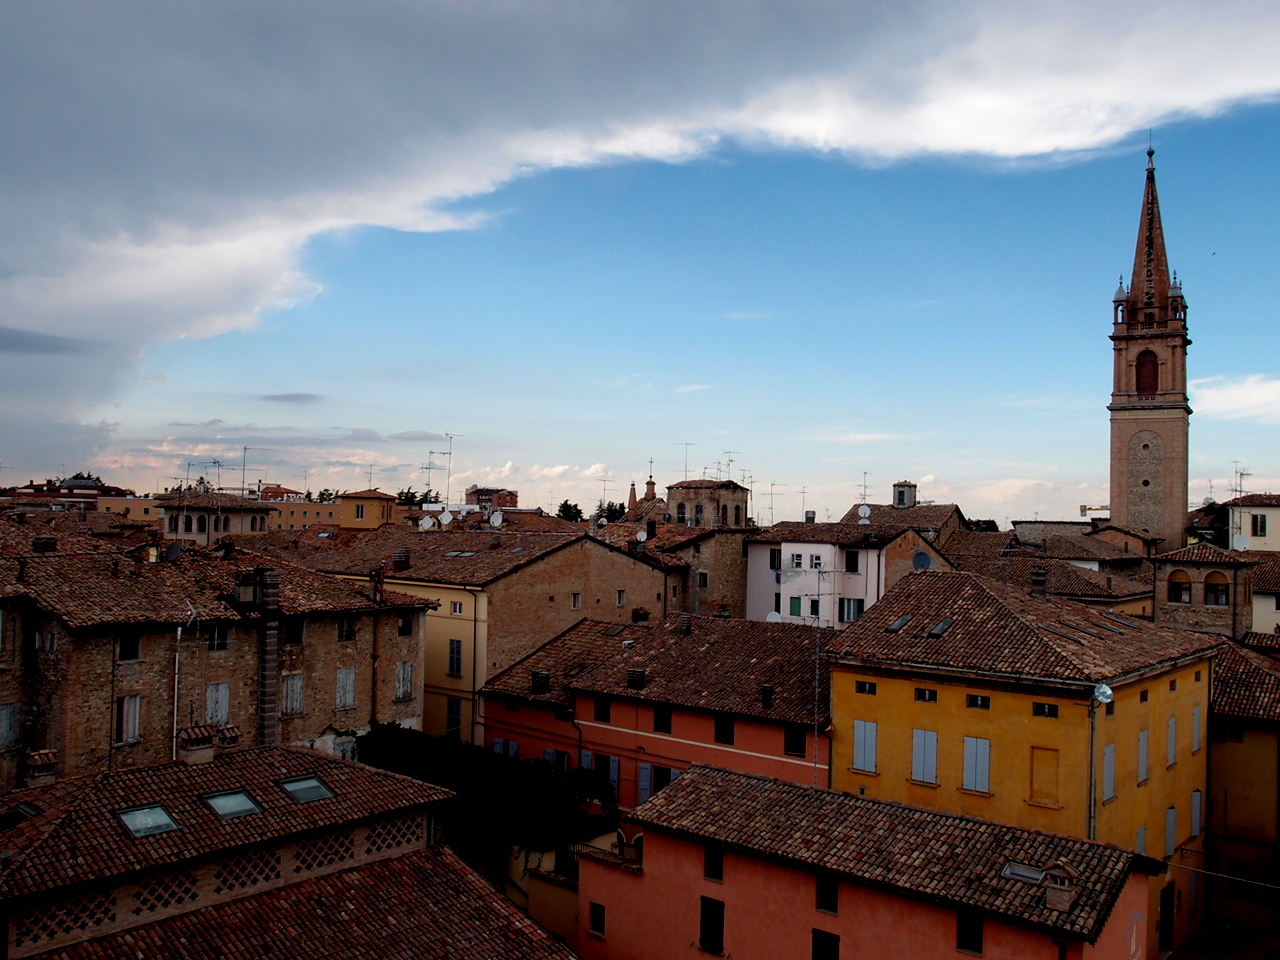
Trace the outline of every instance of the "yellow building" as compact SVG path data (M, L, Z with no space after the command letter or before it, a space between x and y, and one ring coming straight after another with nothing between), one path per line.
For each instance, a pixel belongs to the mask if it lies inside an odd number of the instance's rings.
M395 521L395 496L375 489L369 489L361 491L341 494L336 501L339 512L339 524L344 527L370 529Z
M832 785L838 789L1132 848L1169 862L1169 873L1151 884L1151 915L1160 919L1148 952L1172 949L1199 923L1203 907L1204 829L1207 789L1206 735L1212 658L1222 639L1163 627L1118 615L966 574L922 572L905 578L863 617L834 638L832 651Z

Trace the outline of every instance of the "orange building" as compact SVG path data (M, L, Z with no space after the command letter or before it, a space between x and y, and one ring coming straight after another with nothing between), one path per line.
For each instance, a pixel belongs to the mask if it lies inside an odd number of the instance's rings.
M585 960L669 960L712 954L748 960L830 960L862 956L886 960L929 960L966 954L996 960L1128 960L1139 955L1147 933L1146 874L1163 870L1164 864L1122 848L853 796L699 765L631 814L630 821L645 831L642 863L580 849L578 926L571 944Z

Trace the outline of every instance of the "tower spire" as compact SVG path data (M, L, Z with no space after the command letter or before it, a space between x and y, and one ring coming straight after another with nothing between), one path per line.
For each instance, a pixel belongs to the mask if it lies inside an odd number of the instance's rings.
M1170 301L1171 273L1169 267L1161 219L1155 178L1154 149L1149 147L1145 189L1131 281L1127 305L1131 319L1139 319L1139 310L1158 314L1148 319L1163 321L1170 319Z

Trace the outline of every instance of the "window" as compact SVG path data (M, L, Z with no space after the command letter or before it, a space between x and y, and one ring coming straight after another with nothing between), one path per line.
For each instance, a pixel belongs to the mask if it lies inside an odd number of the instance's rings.
M189 533L193 532L193 517L188 514L183 516L183 533Z
M207 649L210 651L224 651L229 649L230 629L230 624L214 624L209 627L207 637Z
M683 502L677 505L677 522L680 524L685 524L687 515L686 510L686 506Z
M304 639L304 620L300 617L286 617L282 623L280 637L281 644L287 646L298 646L302 644Z
M452 615L461 616L463 613L463 603L460 601L451 601L450 609Z
M713 843L709 843L704 846L704 878L716 881L723 881L724 875L724 850L722 846Z
M463 666L462 640L458 639L450 639L448 649L448 675L459 678L462 674Z
M1191 578L1187 572L1180 570L1174 570L1169 574L1167 590L1168 602L1172 603L1191 604Z
M855 682L855 691L857 694L870 695L877 695L877 683L870 681L862 681L860 680Z
M720 714L715 716L714 723L714 737L716 744L733 745L735 741L735 720L732 716Z
M944 618L935 625L929 632L928 636L932 638L939 638L943 636L950 627L955 622L955 618Z
M1197 705L1193 707L1192 716L1192 727L1191 731L1192 743L1192 753L1198 752L1201 748L1202 743L1201 722L1201 706Z
M355 507L355 520L363 520L365 517L365 504L357 504Z
M1177 752L1176 748L1177 736L1177 722L1176 717L1170 717L1167 722L1167 762L1168 766L1174 765L1177 760Z
M840 952L840 937L836 934L814 928L812 932L812 945L811 956L812 960L839 960Z
M803 554L797 553L792 553L790 556L790 567L794 569L803 569Z
M207 525L208 527L207 517L204 513L197 516L197 533L207 533Z
M395 701L409 701L415 699L414 680L414 662L410 660L397 661L395 680Z
M0 705L0 750L7 750L15 748L20 744L22 729L22 702L13 703Z
M801 598L797 596L789 597L789 615L795 617L800 617L802 614Z
M1143 730L1139 732L1138 745L1138 784L1146 782L1149 777L1149 731Z
M616 601L618 606L624 606L626 602L626 593L625 589L618 589L616 595Z
M415 620L415 614L412 612L405 612L400 615L398 625L398 636L403 637L411 636L414 634Z
M594 699L594 719L596 722L607 723L611 723L611 700L605 696L596 696Z
M982 915L972 911L959 911L957 915L957 933L956 946L958 950L974 954L981 955L983 951L984 941L984 924Z
M672 707L664 705L655 705L653 709L653 731L661 733L672 734Z
M924 783L937 783L937 753L938 735L936 731L916 729L913 733L912 779Z
M211 795L207 795L202 798L220 819L232 819L262 812L262 808L244 789L240 789Z
M168 517L167 523L168 527L168 531L174 533L178 532L179 516L175 514Z
M460 698L452 697L446 697L446 736L461 737L462 719L462 702Z
M140 659L140 637L136 634L128 634L120 637L117 643L117 653L116 660L121 661L134 661Z
M137 838L178 830L178 825L163 806L159 804L127 810L117 811L117 816L131 835Z
M338 640L344 642L353 642L357 639L356 630L356 617L346 616L339 619L338 628Z
M1149 690L1144 689L1140 691L1140 702L1144 703L1149 701Z
M337 669L336 678L336 700L335 705L337 709L348 709L356 707L356 667L342 667Z
M119 744L136 742L140 740L140 717L141 695L125 695L115 700L115 742Z
M1200 835L1202 831L1202 792L1198 789L1191 792L1191 836L1195 837Z
M1267 537L1267 516L1264 514L1255 514L1251 516L1251 535L1255 537Z
M886 632L896 633L905 627L913 618L914 614L904 614L895 619L886 629Z
M815 876L815 906L817 910L837 915L839 911L839 878L835 874L825 873L820 873Z
M1103 794L1104 801L1116 798L1115 769L1115 744L1107 744L1104 749Z
M303 712L304 676L300 673L282 674L281 681L281 715L286 716L300 716Z
M230 682L214 682L206 685L206 723L220 726L224 726L230 723Z
M1230 606L1230 588L1229 583L1225 575L1217 571L1213 571L1206 576L1204 586L1205 606Z
M1170 692L1176 691L1177 687L1177 679L1176 678L1169 680L1169 686L1168 688Z
M780 570L782 567L782 552L780 548L769 548L769 554L768 569L773 570Z
M1043 702L1033 702L1032 707L1032 712L1033 716L1052 718L1057 718L1059 715L1059 704Z
M854 749L853 768L860 771L872 773L876 772L877 750L877 724L871 721L855 720L854 725Z
M859 573L859 562L860 552L856 550L847 550L845 553L845 571L851 573Z
M697 579L699 588L707 588L709 580L708 574L707 572L699 571Z
M1177 815L1176 806L1170 806L1166 811L1166 833L1165 856L1173 856L1176 851L1177 843Z
M807 728L798 724L788 724L784 729L784 755L803 758L807 753Z
M1157 393L1159 388L1159 371L1158 358L1152 350L1144 350L1137 356L1135 365L1136 383L1136 393L1145 396L1151 396Z
M588 932L593 936L604 939L606 928L606 909L604 905L596 902L589 902L589 919Z
M290 795L295 802L302 804L335 797L335 792L315 775L309 775L279 782L280 786Z
M915 688L914 695L914 699L919 702L936 703L938 698L937 689L923 688Z
M810 556L810 568L816 570L822 569L822 555L815 554Z
M1145 823L1137 828L1135 843L1135 850L1141 854L1146 855L1147 839L1147 829Z
M990 792L990 740L982 738L964 737L964 789L984 793Z
M579 592L571 593L571 610L577 610L581 609L582 603L582 594Z
M861 598L840 598L838 604L838 617L840 622L852 622L858 619L863 613L865 601Z
M815 618L819 617L820 613L820 603L819 599L815 597L816 598L810 598L809 609L809 616Z
M776 592L774 594L774 604L773 608L775 613L781 613L781 594Z
M966 706L971 709L990 710L990 697L986 695L967 694L966 697Z
M719 954L724 953L724 902L703 896L700 900L700 924L699 947L708 953Z

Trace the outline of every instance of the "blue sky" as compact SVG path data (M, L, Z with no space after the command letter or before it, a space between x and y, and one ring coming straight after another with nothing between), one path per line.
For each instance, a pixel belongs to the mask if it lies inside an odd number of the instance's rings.
M548 69L549 49L514 35L479 47L527 55L492 92L481 65L455 68L446 102L399 103L383 88L395 75L390 26L437 27L452 14L433 4L389 4L343 63L355 78L339 97L289 99L308 71L229 26L226 40L283 95L255 98L237 82L178 92L126 143L86 122L89 84L64 91L65 119L40 135L88 138L108 157L92 196L71 175L42 175L22 199L45 217L24 245L1 238L0 324L23 410L0 433L0 478L10 483L86 464L142 491L222 460L224 482L237 482L245 444L250 479L350 489L365 485L370 464L382 489L426 485L421 467L453 432L453 488L492 483L520 489L523 505L621 498L653 468L660 486L689 474L750 477L763 521L798 517L803 506L836 518L859 496L865 470L872 500L886 500L893 480L914 478L927 498L959 502L971 517L1078 516L1078 503L1106 503L1110 296L1132 262L1150 127L1169 251L1191 305L1192 497L1226 496L1234 459L1253 471L1249 489L1279 489L1280 365L1269 354L1280 110L1271 99L1280 81L1260 53L1273 25L1264 19L1246 36L1205 19L1201 59L1178 77L1112 77L1110 64L1043 64L1021 51L1029 38L1086 29L1087 12L1061 16L1049 5L1016 36L997 24L1000 6L972 4L960 32L939 7L917 24L886 22L866 7L846 35L926 48L914 74L891 69L869 44L830 41L832 7L802 5L794 37L771 37L771 4L754 4L755 29L703 22L673 46L636 41L603 66L590 41L616 42L618 23L588 23L579 39L546 29L573 82ZM134 123L138 81L122 65L133 36L101 56L107 99ZM712 73L703 60L736 29L733 42L775 55ZM635 78L656 64L681 80L656 93ZM519 9L540 26L566 10L555 4ZM153 43L188 37L189 23L157 26ZM202 33L189 62L226 51ZM653 31L675 30L688 8L670 7ZM560 96L521 99L522 81ZM33 176L35 157L17 156L18 179ZM18 334L47 337L34 351Z

